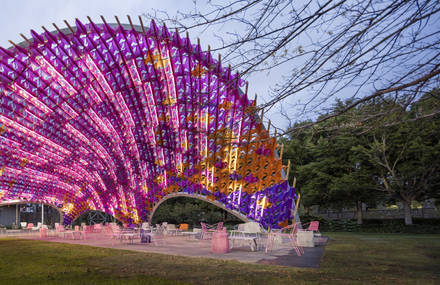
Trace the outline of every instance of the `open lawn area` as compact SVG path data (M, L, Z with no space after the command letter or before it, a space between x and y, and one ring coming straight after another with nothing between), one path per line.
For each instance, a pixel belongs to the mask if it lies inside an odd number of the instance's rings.
M321 265L321 269L306 269L259 264L250 264L212 259L179 257L165 255L60 243L6 238L0 239L0 284L388 284L392 283L403 284L440 284L440 235L363 234L343 233L326 233L330 238Z

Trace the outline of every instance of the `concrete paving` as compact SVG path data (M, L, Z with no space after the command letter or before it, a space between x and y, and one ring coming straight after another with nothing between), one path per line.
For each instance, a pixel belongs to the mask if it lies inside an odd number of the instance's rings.
M104 238L97 234L85 240L62 239L58 237L53 237L41 238L35 234L24 234L16 237L38 240L101 247L152 253L191 257L212 258L224 260L235 260L240 262L277 265L298 267L319 268L321 260L326 246L319 246L311 248L304 248L305 255L297 256L294 250L290 247L288 243L276 245L271 253L265 253L265 239L258 240L258 251L251 251L249 246L245 244L241 245L234 245L230 252L225 254L213 254L211 251L211 240L200 240L189 237L177 236L167 236L164 243L159 245L140 243L140 239L133 240L133 243L125 240L121 242L119 239Z

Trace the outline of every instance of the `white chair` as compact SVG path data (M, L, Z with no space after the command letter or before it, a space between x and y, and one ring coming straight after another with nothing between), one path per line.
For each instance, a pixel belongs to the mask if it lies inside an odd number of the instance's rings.
M166 229L167 233L171 235L176 235L177 233L177 229L175 225L176 224L167 224Z
M156 224L156 225L153 232L156 233L164 234L162 233L165 231L164 227L159 224Z
M144 222L143 224L142 222L141 229L147 230L150 230L150 224L146 222Z
M33 227L32 228L33 231L39 230L41 228L42 224L43 223L39 222L38 221L37 226Z
M20 222L20 225L22 229L26 229L27 225L27 222Z
M246 222L248 223L239 224L238 226L238 230L232 231L231 232L229 238L231 241L231 248L233 248L236 240L239 240L248 242L251 250L253 251L258 249L258 247L259 241L261 237L265 232L264 230L259 223L253 222Z

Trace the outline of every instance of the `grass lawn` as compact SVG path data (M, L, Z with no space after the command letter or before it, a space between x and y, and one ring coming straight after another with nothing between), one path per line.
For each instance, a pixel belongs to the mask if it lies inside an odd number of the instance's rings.
M440 235L359 234L347 233L328 233L330 240L319 270L243 263L199 258L189 258L76 245L16 239L0 239L0 284L391 284L440 284Z

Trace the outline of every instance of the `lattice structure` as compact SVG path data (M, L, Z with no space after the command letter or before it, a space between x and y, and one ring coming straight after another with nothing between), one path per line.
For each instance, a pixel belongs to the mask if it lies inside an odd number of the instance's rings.
M198 45L191 44L190 40L168 31L166 27L158 28L152 21L149 30L142 27L90 23L85 25L78 21L74 29L38 34L31 30L32 40L8 50L1 48L0 55L0 152L0 196L3 201L14 199L54 205L62 209L67 224L87 210L100 210L128 223L138 223L146 219L154 205L169 193L181 192L203 195L209 199L216 200L267 227L277 227L279 223L292 218L294 190L282 176L282 162L275 153L278 146L274 138L270 137L255 112L255 102L249 100L241 90L244 82L228 68L223 67Z

